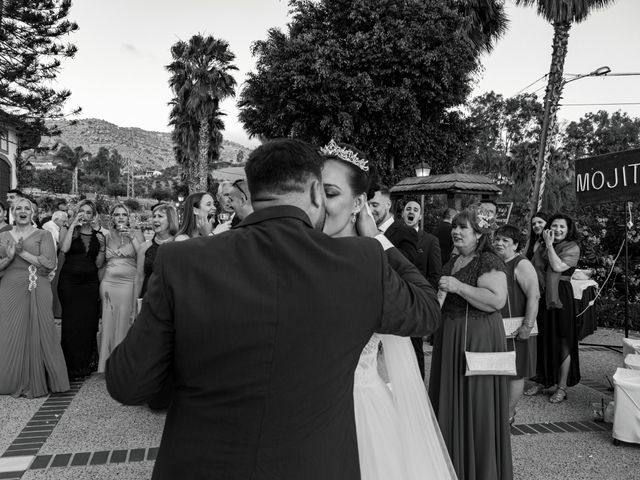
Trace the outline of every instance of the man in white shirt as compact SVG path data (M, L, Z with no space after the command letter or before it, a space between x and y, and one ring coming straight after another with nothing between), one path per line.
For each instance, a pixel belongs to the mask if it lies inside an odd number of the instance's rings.
M66 225L68 221L68 217L66 212L61 211L57 211L52 214L51 220L43 224L42 229L49 231L52 234L56 248L60 240L60 231L62 227Z

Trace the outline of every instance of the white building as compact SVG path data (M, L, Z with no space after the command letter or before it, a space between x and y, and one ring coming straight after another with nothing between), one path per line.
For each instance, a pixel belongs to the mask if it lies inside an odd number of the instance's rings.
M39 142L39 136L34 136L27 125L10 117L0 110L0 201L5 202L7 193L10 189L18 188L16 163L19 144L23 143L24 148L34 148ZM24 132L28 132L25 136Z

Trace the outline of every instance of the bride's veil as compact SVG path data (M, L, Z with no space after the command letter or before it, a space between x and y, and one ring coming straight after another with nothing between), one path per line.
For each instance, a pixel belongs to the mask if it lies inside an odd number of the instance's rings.
M444 480L457 478L432 407L427 395L424 383L421 378L414 352L409 338L390 335L380 335L383 346L383 354L399 422L409 479L432 478Z

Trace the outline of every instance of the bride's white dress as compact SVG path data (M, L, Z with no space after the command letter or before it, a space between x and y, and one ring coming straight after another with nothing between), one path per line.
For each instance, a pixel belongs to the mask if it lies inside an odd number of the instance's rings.
M413 349L409 338L387 335L374 334L364 348L355 372L354 387L354 405L361 475L362 480L414 480L432 478L440 480L455 479L456 476L419 372ZM381 341L383 346L383 358L389 378L389 387L380 376L378 370L378 352Z

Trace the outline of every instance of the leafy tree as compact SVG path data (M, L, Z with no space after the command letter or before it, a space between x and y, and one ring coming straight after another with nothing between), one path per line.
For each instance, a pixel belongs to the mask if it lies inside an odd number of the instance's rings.
M78 172L82 161L90 157L90 153L85 151L81 145L72 149L67 145L63 145L54 155L53 160L53 164L61 167L65 170L72 171L71 194L76 196L78 193Z
M107 185L105 190L107 194L107 195L115 197L121 196L125 196L127 194L126 187L125 185L118 183L112 183Z
M44 119L61 118L63 105L72 92L65 90L55 90L51 85L55 79L61 64L60 59L73 57L78 49L72 44L63 44L61 39L78 28L76 23L70 22L67 18L72 0L1 0L0 5L0 109L34 127L41 133L51 134L53 130L45 126Z
M150 191L149 196L154 199L161 201L171 200L173 197L171 190L163 188L157 188Z
M249 133L259 138L298 137L316 144L325 144L330 138L352 144L368 153L387 183L408 175L420 160L427 160L435 174L448 171L453 159L458 159L467 133L460 115L450 109L463 103L470 91L472 76L477 71L479 48L468 37L469 28L459 28L471 21L459 2L387 0L290 0L292 19L286 32L271 28L266 39L254 43L252 52L256 59L256 71L250 73L239 100L240 119Z
M84 169L87 173L93 173L101 175L105 177L106 183L119 182L121 175L121 170L124 164L122 157L115 149L110 151L105 147L100 147L98 153L85 162Z
M36 179L38 187L45 191L62 194L70 191L72 184L72 179L67 170L66 170L61 167L57 167L56 169L50 170L43 170L36 172Z
M200 34L192 36L189 42L179 41L171 47L173 62L166 68L171 74L169 82L174 94L170 116L170 123L173 127L174 150L177 162L182 165L190 191L206 191L209 164L218 160L224 126L221 118L224 114L220 110L219 105L222 100L235 94L236 81L229 72L237 69L232 63L235 58L226 41L217 39L210 36L204 37Z
M136 212L140 210L141 206L140 202L136 199L132 198L128 198L124 200L124 205L132 212Z
M534 215L544 191L544 184L550 158L550 143L546 139L549 133L555 129L556 115L564 84L563 73L564 64L568 49L568 42L570 29L573 23L579 23L585 20L593 10L611 5L614 0L515 0L516 5L530 6L535 5L539 14L553 25L554 31L551 62L544 102L546 122L542 123L540 146L545 146L545 149L539 148L536 164L536 173L532 187L532 198L530 208L530 215Z

